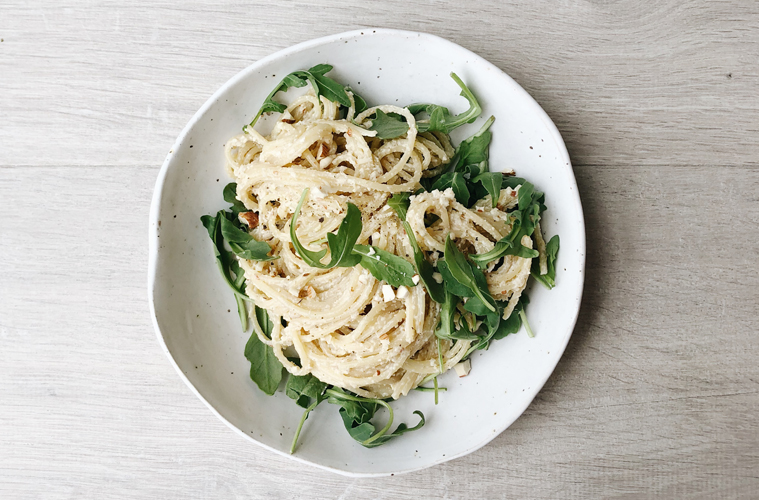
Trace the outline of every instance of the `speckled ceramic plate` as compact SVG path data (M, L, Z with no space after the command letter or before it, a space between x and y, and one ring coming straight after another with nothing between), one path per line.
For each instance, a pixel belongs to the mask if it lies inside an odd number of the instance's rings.
M347 435L334 405L321 404L306 422L294 460L351 476L380 476L417 470L471 453L494 439L522 414L551 374L563 352L576 322L583 285L585 238L582 209L568 154L559 132L541 107L514 81L491 63L454 43L427 34L381 29L343 33L299 44L258 61L227 82L202 107L183 130L161 168L151 206L149 244L149 298L158 340L183 379L211 410L240 435L286 457L302 410L281 392L272 397L262 394L248 377L249 364L242 354L247 338L240 329L233 297L219 276L208 237L198 218L224 207L221 188L227 183L222 144L252 118L269 92L287 73L325 62L335 67L332 77L353 87L371 103L433 102L448 106L455 114L468 107L448 73L455 71L470 87L483 105L483 116L496 115L490 152L492 170L513 168L546 193L548 209L544 216L544 232L561 236L556 287L550 292L537 283L531 286L528 316L536 338L528 338L524 331L494 343L488 351L473 354L471 375L460 379L450 372L440 380L448 389L435 407L432 394L416 392L394 403L397 421L417 422L411 411L421 409L428 419L425 428L374 449L363 448ZM455 142L478 129L482 120L456 131Z

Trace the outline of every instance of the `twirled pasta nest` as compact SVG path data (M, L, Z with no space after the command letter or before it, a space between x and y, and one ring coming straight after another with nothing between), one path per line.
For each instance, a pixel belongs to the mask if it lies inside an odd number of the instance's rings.
M281 116L267 137L248 127L247 132L230 139L225 146L228 170L237 182L237 196L258 218L251 235L269 244L279 259L266 262L241 260L247 282L247 294L260 307L268 311L274 325L270 339L255 325L260 340L273 348L275 355L290 373L298 375L312 374L322 381L366 397L397 398L408 393L428 376L439 373L441 359L444 372L454 366L466 355L470 341L437 340L434 334L441 306L430 299L423 286L410 287L406 296L385 302L381 283L362 267L322 269L309 266L295 253L290 236L290 223L303 190L310 187L311 195L301 209L297 230L298 240L315 249L324 237L338 228L350 201L362 212L363 229L357 243L375 246L413 262L412 249L397 214L386 203L393 193L414 191L422 178L438 174L455 153L447 136L437 132L417 133L413 116L407 109L389 105L370 108L354 118L352 106L345 119L338 119L338 108L334 102L310 92L295 100ZM509 209L516 205L518 189L502 189L495 209L488 194L470 209L458 203L450 189L411 196L407 219L420 246L431 263L437 259L449 234L460 249L472 253L487 252L510 231ZM531 259L508 255L487 267L486 278L491 295L507 303L504 319L512 312L529 278ZM407 134L399 138L383 141L364 125L377 109L403 116L409 125ZM533 240L525 236L521 243L531 249ZM424 221L431 213L438 218L429 225Z

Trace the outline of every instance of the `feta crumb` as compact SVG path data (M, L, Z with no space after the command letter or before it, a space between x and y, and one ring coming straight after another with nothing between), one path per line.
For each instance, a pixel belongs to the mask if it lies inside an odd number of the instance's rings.
M392 287L392 286L386 284L382 286L382 288L383 298L384 302L389 302L395 299L395 293Z
M432 278L438 283L442 283L443 281L442 275L440 273L436 272L432 274Z
M455 371L459 377L464 377L468 375L471 369L471 363L469 359L466 360L455 365L454 368Z
M322 158L319 163L320 168L323 169L327 168L332 162L333 158L328 156L329 157Z
M413 281L414 285L418 285L420 281L420 276L418 275L414 275L412 278L412 283Z
M375 254L376 253L373 247L370 246L368 252L367 252L370 256Z
M408 296L409 292L408 288L405 286L401 286L397 288L397 293L396 295L398 299L403 299Z
M315 198L325 198L326 195L319 186L311 191L311 195Z
M431 251L430 257L432 260L433 265L436 265L439 259L440 255L437 251L433 251L432 253Z

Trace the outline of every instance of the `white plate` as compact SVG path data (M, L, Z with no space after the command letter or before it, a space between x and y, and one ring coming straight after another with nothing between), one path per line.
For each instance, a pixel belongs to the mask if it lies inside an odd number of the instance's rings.
M432 102L448 106L454 114L468 107L448 73L455 71L478 97L484 110L482 119L457 131L456 140L475 131L487 115L496 115L490 152L492 170L512 168L545 192L548 209L544 217L544 229L549 236L558 233L561 239L556 287L550 292L538 284L529 289L528 317L536 336L530 340L523 331L494 343L488 351L474 354L471 375L460 380L451 372L441 379L448 389L435 407L432 394L415 392L395 403L397 422L417 423L412 411L420 408L428 418L426 427L374 449L365 449L347 435L334 405L321 404L306 422L294 460L352 476L379 476L419 470L472 452L491 441L522 414L551 374L568 342L578 314L583 284L585 237L582 209L568 155L559 132L544 111L518 84L491 63L456 44L431 35L393 30L372 29L335 35L299 44L258 61L230 80L210 98L185 127L163 165L157 181L150 216L149 299L159 341L183 379L220 419L245 437L286 457L302 410L281 392L272 397L262 394L248 377L249 365L243 354L247 336L241 332L233 297L221 279L214 261L211 243L198 218L226 207L221 192L227 182L222 145L253 117L267 94L287 73L325 62L334 65L333 78L354 87L370 104Z

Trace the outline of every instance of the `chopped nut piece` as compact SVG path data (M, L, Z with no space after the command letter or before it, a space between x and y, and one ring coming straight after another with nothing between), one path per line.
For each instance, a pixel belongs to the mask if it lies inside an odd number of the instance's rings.
M251 229L257 227L259 223L258 215L255 212L250 211L246 212L241 212L239 215L240 220L250 227Z
M455 371L459 377L464 377L468 375L471 369L471 363L469 359L466 360L455 365L454 368Z

